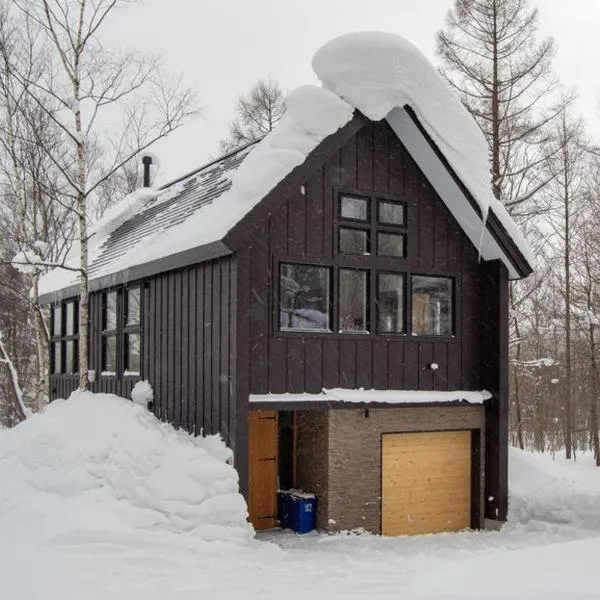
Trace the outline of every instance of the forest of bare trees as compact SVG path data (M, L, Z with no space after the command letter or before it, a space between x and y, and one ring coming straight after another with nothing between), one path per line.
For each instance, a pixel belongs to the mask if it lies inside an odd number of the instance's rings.
M592 143L577 107L575 90L565 90L551 68L557 44L538 33L539 15L530 0L456 0L435 40L441 73L477 121L489 144L491 190L521 225L537 258L535 274L510 288L510 332L511 442L521 447L576 456L579 451L592 449L600 466L598 423L600 316L600 148ZM152 56L115 55L103 49L101 28L119 0L14 0L0 4L0 278L0 422L11 426L47 402L48 327L37 301L37 281L44 268L63 263L68 252L78 251L82 304L80 315L81 346L85 345L87 282L86 274L88 225L110 202L139 186L135 164L140 151L181 125L194 110L192 92L163 74L158 60ZM275 80L260 81L237 101L235 116L220 150L227 151L267 134L285 112L285 95ZM86 356L80 356L81 387L87 384ZM104 112L115 122L109 136L104 135ZM18 252L23 264L16 270L10 263Z
M600 229L598 225L600 166L599 153L589 140L582 120L575 111L575 92L563 89L551 68L556 45L552 39L541 37L538 30L539 13L528 0L456 0L437 39L437 52L441 62L441 72L479 124L489 143L492 191L522 226L537 258L536 271L530 278L511 287L510 325L511 443L540 451L564 450L568 459L579 450L593 449L600 465L597 410L598 394L597 340L600 323Z

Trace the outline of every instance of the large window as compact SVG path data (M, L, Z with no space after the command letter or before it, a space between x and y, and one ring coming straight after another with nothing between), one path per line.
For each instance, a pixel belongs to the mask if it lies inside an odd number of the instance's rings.
M78 324L79 315L78 308L78 304L76 300L71 300L57 303L52 307L51 330L51 370L52 374L75 374L78 370L79 353L78 342L78 335L79 331Z
M316 265L293 263L281 263L279 267L279 330L286 332L296 331L367 335L375 334L389 336L454 336L453 278L434 275L412 274L411 267L417 261L406 261L409 217L406 203L397 199L349 194L340 194L337 199L337 208L334 221L334 242L335 252L329 265Z
M103 375L116 375L120 373L127 375L139 375L141 367L141 287L131 287L103 293L102 344L102 360L101 369Z
M330 269L325 267L295 264L281 264L280 268L279 303L279 322L281 330L288 330L293 329L329 331L331 327L330 310Z
M412 333L416 335L453 335L452 280L448 278L427 276L412 276Z

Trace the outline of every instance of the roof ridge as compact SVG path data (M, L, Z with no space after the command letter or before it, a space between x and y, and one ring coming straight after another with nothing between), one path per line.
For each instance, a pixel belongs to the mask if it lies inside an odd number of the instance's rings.
M159 186L158 190L163 191L176 184L192 176L197 174L211 166L215 165L239 153L262 140L264 136L258 138L224 154L217 158L212 160L193 170L163 185Z

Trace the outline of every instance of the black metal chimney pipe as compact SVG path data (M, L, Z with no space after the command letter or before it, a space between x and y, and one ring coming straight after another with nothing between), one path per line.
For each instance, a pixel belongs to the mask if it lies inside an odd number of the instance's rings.
M143 187L150 187L150 180L151 182L150 173L150 168L153 161L151 156L142 156L143 170Z

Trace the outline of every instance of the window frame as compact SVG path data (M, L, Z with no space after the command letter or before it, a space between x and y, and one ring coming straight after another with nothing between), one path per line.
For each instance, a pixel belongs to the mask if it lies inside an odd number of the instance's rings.
M280 334L301 333L299 334L312 333L329 334L333 331L332 326L334 322L334 318L332 301L333 279L333 270L332 266L308 261L290 260L278 260L276 269L277 277L275 288L275 300L274 305L276 309L274 313L276 323L275 330ZM282 269L285 265L317 268L327 270L328 277L327 288L328 297L327 302L328 329L314 328L305 328L281 327L281 309L282 295L281 291L282 275Z
M102 291L101 339L100 368L101 374L105 376L115 376L119 372L118 349L119 345L118 340L119 318L119 294L117 289ZM114 355L114 370L108 369L107 359L108 341L114 339L115 348ZM108 328L108 300L110 296L114 296L114 321L115 319L114 328Z
M325 233L325 249L329 243L333 254L321 259L299 254L272 255L274 279L271 285L276 310L272 310L272 326L276 337L303 337L307 335L325 336L336 339L366 336L380 340L403 339L407 341L428 340L450 341L456 338L459 327L460 300L458 293L462 272L453 268L451 272L441 272L431 269L418 267L414 246L419 232L409 232L409 226L414 226L413 207L404 196L388 193L371 193L348 188L342 189L336 186L332 191L334 205L332 213L331 234ZM330 330L281 328L279 319L280 293L280 264L294 264L329 268L331 277L329 292ZM451 280L451 334L418 334L412 332L412 280L414 276L434 277ZM365 331L343 331L340 327L340 270L351 270L366 271L367 304L366 309L366 320L367 326ZM380 275L395 275L401 277L403 284L402 331L381 331L379 327L380 312L378 296ZM340 250L340 232L344 229L365 231L367 239L367 253L351 252L345 253ZM403 236L403 256L379 255L377 237L380 232ZM367 221L342 216L342 200L345 196L367 201ZM390 204L402 207L402 224L387 223L381 219L381 204Z
M123 299L122 330L123 342L122 340L123 372L123 376L139 376L141 372L142 350L142 289L141 285L134 285L123 289ZM131 335L137 335L139 340L138 347L138 358L139 368L135 370L130 369L130 347L129 340ZM129 311L130 303L129 299L130 293L134 291L138 293L138 309L137 322L129 324Z
M409 331L411 336L430 339L437 338L447 339L456 337L457 320L456 277L449 274L440 275L438 274L426 273L420 272L411 272L407 274L409 281L409 294L407 299L410 306L408 316L407 326L410 325ZM416 276L425 278L446 280L450 282L450 292L449 296L450 308L449 314L450 322L450 333L414 333L413 328L413 314L414 310L413 297L414 293L413 286L413 280Z
M101 301L102 312L100 324L100 354L99 358L100 376L107 378L140 377L142 372L143 342L143 307L144 287L142 283L135 283L130 285L117 288L103 290ZM139 370L130 370L129 340L132 335L137 335L139 340ZM138 322L130 324L128 320L129 306L129 294L134 291L139 293L139 300ZM115 328L107 329L108 322L107 303L108 298L111 294L115 294ZM107 369L108 364L106 360L109 340L114 340L115 353L114 358L115 370Z
M78 374L79 370L79 303L78 298L68 298L51 305L50 330L51 334L50 339L50 376L74 376ZM67 347L70 343L73 347L72 360L72 365L67 364ZM73 306L70 323L71 327L68 327L67 318L69 310L67 306ZM57 310L60 315L60 331L56 332L56 320ZM60 367L57 371L56 358L56 354L57 350L60 357Z

